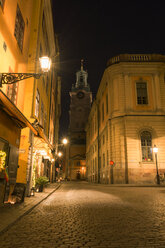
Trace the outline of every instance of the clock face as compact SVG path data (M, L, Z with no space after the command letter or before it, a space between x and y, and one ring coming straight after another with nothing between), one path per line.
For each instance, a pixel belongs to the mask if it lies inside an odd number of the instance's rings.
M80 90L77 94L77 96L80 100L81 99L84 97L84 93L81 91Z

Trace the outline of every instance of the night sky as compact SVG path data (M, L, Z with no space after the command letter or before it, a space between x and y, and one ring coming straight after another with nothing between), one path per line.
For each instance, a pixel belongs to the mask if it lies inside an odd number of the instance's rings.
M62 111L60 125L60 136L65 136L67 133L69 114L69 92L73 83L75 83L76 77L75 73L80 69L80 60L84 58L84 69L88 71L88 84L89 82L93 94L93 98L95 97L99 84L107 63L108 59L122 53L158 53L165 54L165 1L162 0L152 1L145 0L141 1L131 0L133 1L89 0L52 0L54 23L55 33L58 34L60 50L60 63L57 67L58 74L62 77Z

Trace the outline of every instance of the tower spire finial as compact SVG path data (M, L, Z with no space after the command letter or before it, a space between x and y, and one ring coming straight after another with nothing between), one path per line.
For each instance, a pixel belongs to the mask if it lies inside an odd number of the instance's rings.
M83 64L84 60L82 58L81 60L81 72L83 69Z

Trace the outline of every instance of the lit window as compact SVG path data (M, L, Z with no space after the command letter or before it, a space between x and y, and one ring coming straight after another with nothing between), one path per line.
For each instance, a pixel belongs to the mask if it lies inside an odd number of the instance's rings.
M15 36L19 47L22 52L23 49L23 43L24 35L25 23L22 16L19 6L17 4L17 9L16 16L15 25L14 36Z
M141 134L141 141L142 157L142 161L152 161L152 138L151 133L147 131L143 131Z
M142 105L148 104L147 88L147 83L143 82L141 82L143 83L139 82L137 83L136 83L137 99L137 104Z
M39 109L40 95L38 89L37 90L36 95L36 99L35 112L36 117L39 117Z

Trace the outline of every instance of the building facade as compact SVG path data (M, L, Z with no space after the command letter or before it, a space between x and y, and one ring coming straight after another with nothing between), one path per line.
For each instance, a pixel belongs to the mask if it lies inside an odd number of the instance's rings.
M50 181L54 181L54 154L56 143L58 139L60 108L60 93L61 85L60 80L55 69L56 62L58 58L58 45L55 39L53 24L52 10L51 1L30 0L30 1L13 0L12 3L8 0L4 0L0 2L0 52L1 56L0 67L0 72L13 73L41 73L39 62L39 58L48 55L52 60L52 66L50 72L46 73L38 79L33 77L10 85L4 85L1 89L5 95L27 120L28 124L21 126L21 132L17 138L16 150L17 158L14 163L16 168L15 179L16 183L25 186L28 196L32 187L35 183L35 178L44 175L48 177ZM9 142L11 134L11 132L7 132L5 140ZM11 129L11 125L6 121L6 125ZM10 161L6 167L10 168ZM8 184L11 184L10 176ZM13 136L15 131L13 130Z
M155 183L157 173L155 155L152 150L155 145L158 149L157 159L158 171L164 178L165 168L165 152L165 96L165 56L154 54L131 55L125 54L109 59L107 67L103 75L97 94L96 99L93 103L86 128L87 134L87 146L86 150L88 177L88 181L114 184L121 183L140 184Z
M65 172L66 177L72 180L77 180L86 179L86 140L85 125L90 111L92 99L92 93L90 92L90 88L87 82L88 73L83 69L83 61L81 61L81 70L76 73L76 83L72 87L70 94L70 120L68 133L69 143L66 148Z

